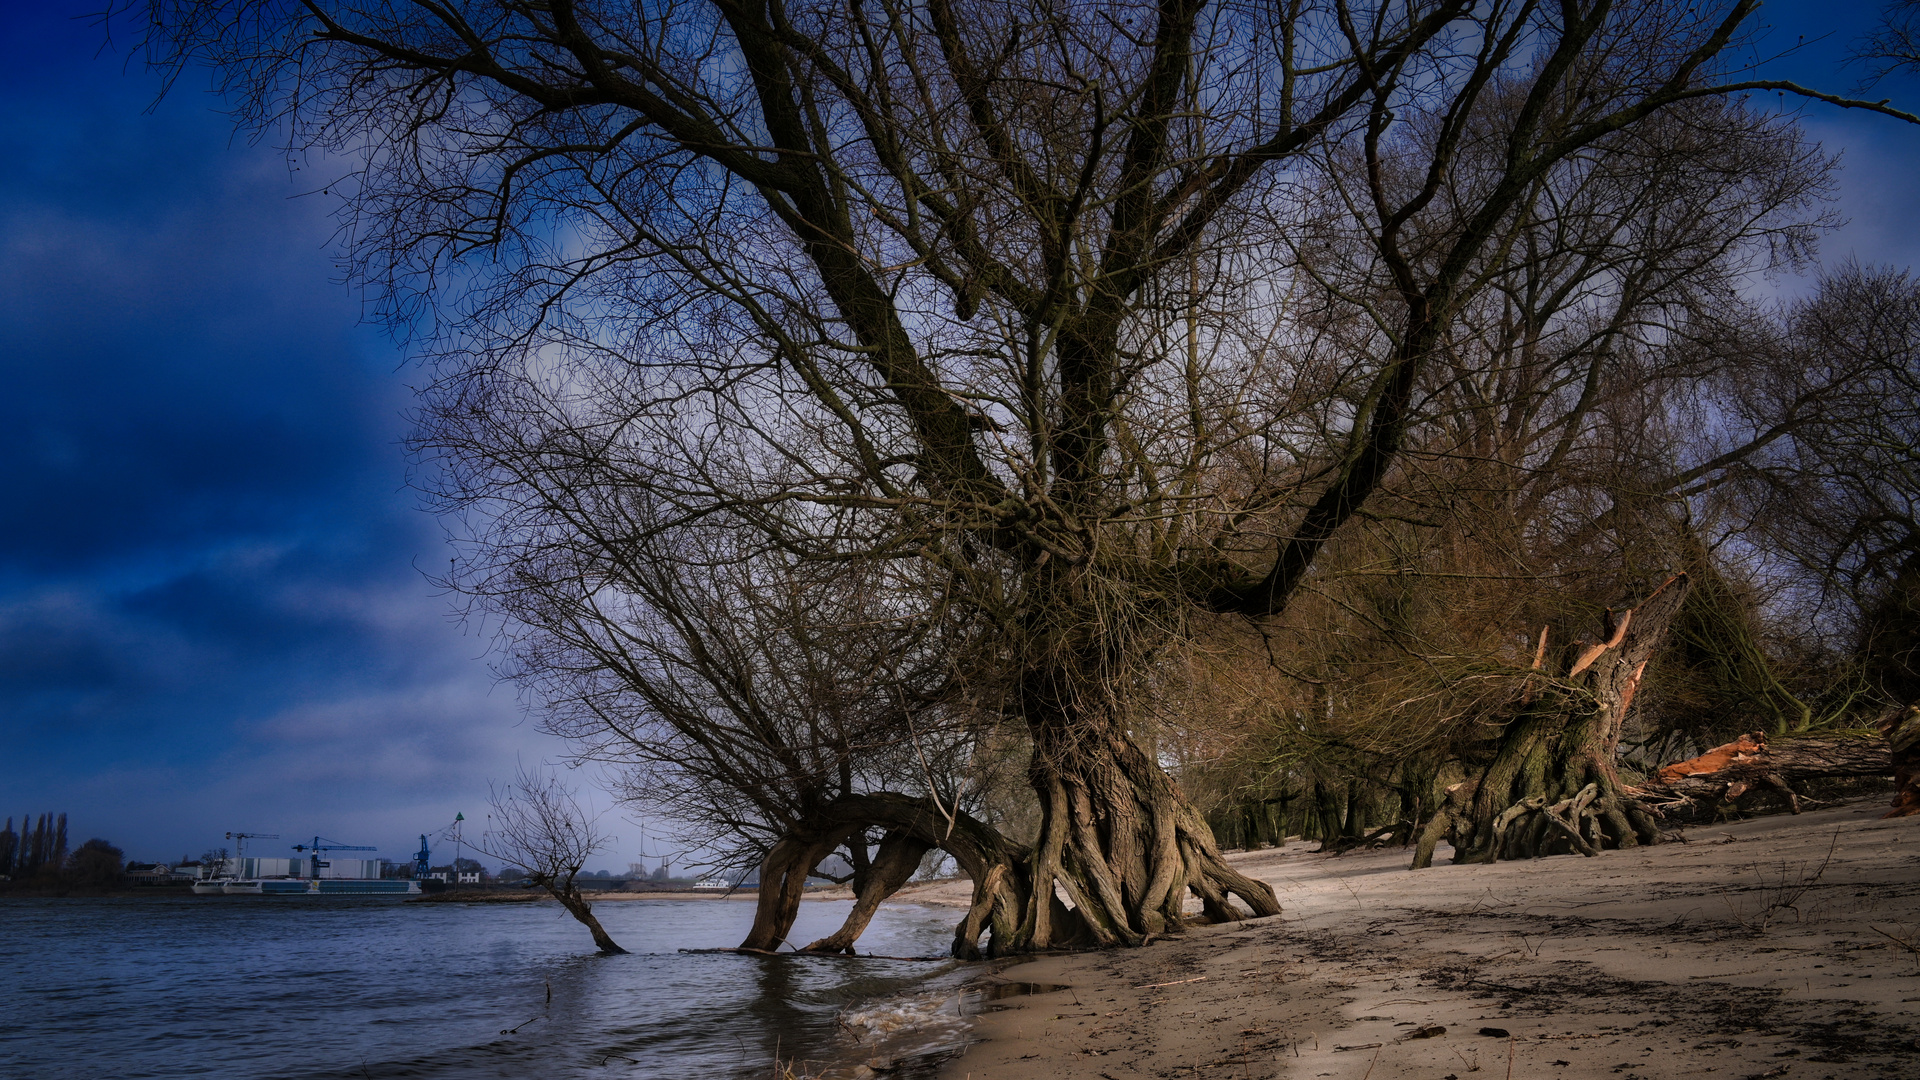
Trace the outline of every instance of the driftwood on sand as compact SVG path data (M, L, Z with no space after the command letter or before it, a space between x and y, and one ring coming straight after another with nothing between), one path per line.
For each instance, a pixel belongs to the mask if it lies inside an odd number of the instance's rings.
M1752 792L1769 790L1780 795L1793 813L1799 813L1808 799L1799 786L1808 780L1884 776L1896 772L1888 739L1867 732L1773 737L1755 731L1696 757L1661 768L1635 794L1662 807L1670 814L1712 810Z

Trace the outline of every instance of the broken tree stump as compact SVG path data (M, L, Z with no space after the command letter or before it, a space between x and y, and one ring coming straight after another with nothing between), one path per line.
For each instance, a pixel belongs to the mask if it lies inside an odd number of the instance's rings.
M1896 786L1892 808L1884 817L1899 817L1920 814L1920 704L1891 710L1883 716L1877 726L1888 745Z

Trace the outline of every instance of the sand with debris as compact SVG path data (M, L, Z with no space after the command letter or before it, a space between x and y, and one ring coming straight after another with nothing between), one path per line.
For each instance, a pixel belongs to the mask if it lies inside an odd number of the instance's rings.
M1412 873L1401 848L1322 857L1303 844L1232 856L1239 868L1274 885L1286 910L1280 918L1196 930L1140 949L1050 957L997 969L990 979L1064 988L1002 999L976 1021L979 1041L944 1067L951 1080L1128 1080L1145 1077L1478 1080L1486 1078L1648 1080L1686 1077L1839 1080L1920 1075L1920 818L1881 820L1879 803L1853 803L1816 812L1689 829L1684 840L1650 848L1483 866L1445 866ZM935 885L898 897L917 903L965 902L964 885Z

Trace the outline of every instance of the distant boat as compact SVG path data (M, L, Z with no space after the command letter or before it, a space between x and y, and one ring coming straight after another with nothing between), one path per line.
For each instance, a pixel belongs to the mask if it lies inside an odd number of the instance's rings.
M225 878L209 878L194 881L191 886L193 894L200 895L218 895L224 893L226 884L233 879Z

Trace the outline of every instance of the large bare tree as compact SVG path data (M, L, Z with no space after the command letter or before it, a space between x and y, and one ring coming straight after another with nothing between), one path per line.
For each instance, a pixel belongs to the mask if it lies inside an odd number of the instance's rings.
M1202 612L1267 621L1294 602L1325 549L1391 477L1423 420L1416 399L1500 267L1531 255L1496 243L1542 184L1641 152L1638 129L1691 104L1763 88L1912 117L1732 70L1757 0L1721 5L1515 0L1171 0L1071 5L1014 0L639 3L152 0L146 42L163 69L211 64L245 123L337 163L353 269L398 320L423 329L437 368L424 441L447 452L444 490L488 546L508 530L574 545L605 569L646 546L577 517L570 492L649 502L648 530L719 527L801 562L892 562L917 583L899 595L954 597L992 624L1006 662L1005 711L1025 728L1041 828L1016 882L982 868L971 926L994 925L996 950L1139 942L1178 926L1189 890L1215 920L1278 911L1272 890L1226 865L1205 823L1127 722L1154 655ZM1302 242L1360 240L1349 280L1321 280ZM879 814L888 792L830 802L830 820ZM521 585L482 570L469 585L504 601Z

